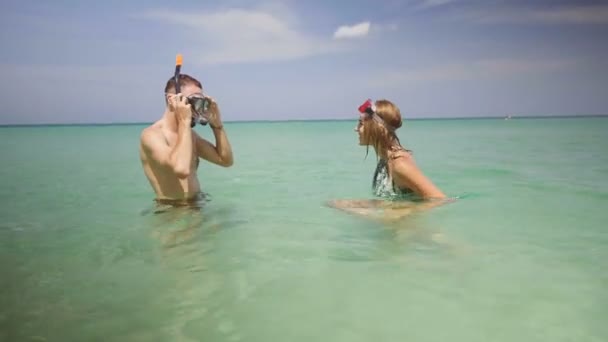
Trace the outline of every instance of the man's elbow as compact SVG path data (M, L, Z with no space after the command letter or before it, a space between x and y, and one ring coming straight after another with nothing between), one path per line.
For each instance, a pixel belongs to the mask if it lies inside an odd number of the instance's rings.
M230 159L222 160L221 165L222 166L227 168L232 166L233 164L233 160L232 158L228 158Z
M181 179L185 179L189 177L190 175L190 170L191 169L187 168L176 167L175 169L174 167L174 172L177 177Z
M231 167L233 164L233 157L232 153L227 153L225 154L220 154L220 159L218 164L223 167Z

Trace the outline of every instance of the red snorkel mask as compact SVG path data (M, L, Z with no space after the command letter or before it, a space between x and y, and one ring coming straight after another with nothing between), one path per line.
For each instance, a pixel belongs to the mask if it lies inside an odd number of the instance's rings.
M369 115L370 117L374 115L376 110L376 106L375 105L372 101L371 99L367 99L361 106L360 105L358 109L360 113Z

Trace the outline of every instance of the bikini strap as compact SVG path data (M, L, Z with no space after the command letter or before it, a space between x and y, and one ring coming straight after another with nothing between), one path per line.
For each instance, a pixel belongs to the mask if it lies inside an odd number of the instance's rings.
M390 160L399 159L397 158L403 157L407 155L411 155L412 153L412 151L404 148L400 146L395 146L391 148L391 154L389 157Z

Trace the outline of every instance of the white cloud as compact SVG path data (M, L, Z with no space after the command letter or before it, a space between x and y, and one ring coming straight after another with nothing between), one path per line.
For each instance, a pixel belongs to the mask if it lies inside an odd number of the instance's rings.
M560 23L565 24L608 24L608 6L604 5L590 5L588 6L579 6L561 7L541 9L521 8L506 8L498 10L489 10L481 9L469 10L456 14L457 18L482 23L533 23L556 24Z
M491 79L500 79L524 74L539 73L558 70L570 66L573 62L564 60L544 61L535 61L515 59L495 59L491 60L483 60L467 63L457 63L410 70L405 70L391 71L380 73L378 77L370 82L375 86L382 86L400 84L409 84L414 85L426 82L440 82Z
M424 0L420 5L419 7L424 8L428 8L442 6L455 1L456 0Z
M364 22L350 26L340 26L334 33L333 37L336 39L340 39L357 38L367 36L369 32L371 26L370 22Z
M260 10L229 9L220 11L197 13L162 10L148 11L143 14L144 18L156 20L182 27L189 36L193 36L196 43L189 45L193 46L198 44L201 48L193 52L197 55L194 60L200 64L215 64L278 61L296 59L336 51L337 47L332 45L329 39L322 39L300 32L294 28L292 23L287 20L288 15L276 15L268 11Z

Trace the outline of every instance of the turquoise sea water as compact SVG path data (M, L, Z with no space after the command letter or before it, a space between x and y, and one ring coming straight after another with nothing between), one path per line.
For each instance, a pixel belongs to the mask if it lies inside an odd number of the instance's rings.
M376 161L372 150L365 160L365 148L358 146L353 122L227 123L226 128L234 150L235 164L229 170L202 162L197 175L212 198L201 213L177 210L157 215L151 214L153 195L138 161L138 137L143 126L0 127L0 270L0 341L532 341L608 341L608 274L605 267L608 254L608 118L550 119L408 120L399 134L403 144L412 150L421 169L448 195L459 198L455 202L389 225L360 218L323 206L326 201L338 198L371 198L371 178ZM195 128L210 139L209 128Z

